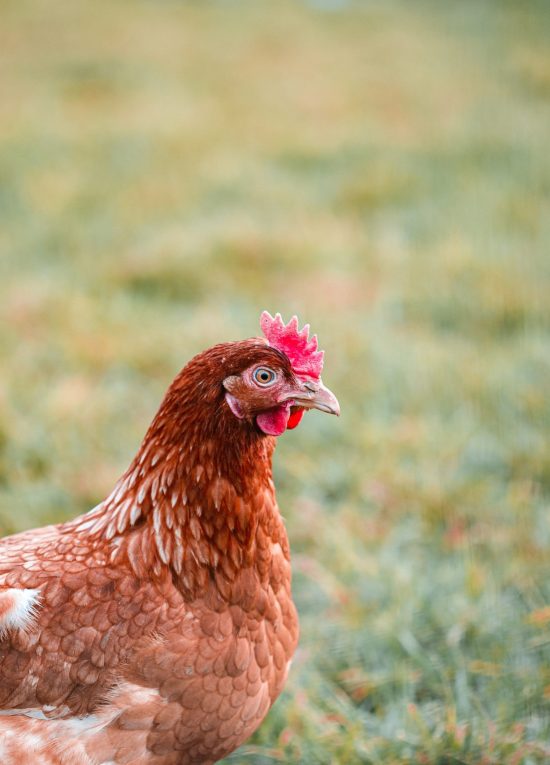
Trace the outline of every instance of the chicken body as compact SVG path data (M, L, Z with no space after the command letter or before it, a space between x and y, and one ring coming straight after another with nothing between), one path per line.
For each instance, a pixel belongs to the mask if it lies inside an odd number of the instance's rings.
M159 576L138 575L126 559L125 545L133 543L132 533L121 547L118 535L106 543L90 545L74 523L6 540L2 554L2 580L5 587L31 589L40 593L35 615L26 630L10 630L0 649L0 705L13 714L0 717L0 761L5 765L34 765L37 755L53 765L116 763L163 765L214 762L243 742L257 726L282 688L297 638L297 620L290 594L288 546L270 489L263 493L264 521L255 532L261 563L213 577L197 597L186 600L171 571L163 568Z
M0 763L10 765L210 765L235 749L256 729L283 687L298 637L297 615L292 601L289 544L276 501L270 465L275 442L239 411L260 406L256 393L248 400L241 391L238 418L227 404L222 380L235 378L256 363L268 364L291 381L293 370L285 356L258 339L217 346L194 358L173 382L133 462L104 502L89 513L67 523L26 532L0 540Z

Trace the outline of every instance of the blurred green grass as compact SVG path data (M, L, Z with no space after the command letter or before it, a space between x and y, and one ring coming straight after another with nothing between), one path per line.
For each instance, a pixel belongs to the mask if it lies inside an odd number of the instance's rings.
M550 9L546 2L252 2L4 0L0 28L0 291L2 370L0 381L0 530L5 533L70 517L99 502L131 458L168 382L192 354L217 341L256 335L260 309L296 313L317 331L326 350L326 381L342 399L341 421L309 414L299 429L280 439L276 460L279 499L291 536L302 637L287 689L252 742L228 759L233 763L531 765L550 761L550 466L549 433L550 119Z

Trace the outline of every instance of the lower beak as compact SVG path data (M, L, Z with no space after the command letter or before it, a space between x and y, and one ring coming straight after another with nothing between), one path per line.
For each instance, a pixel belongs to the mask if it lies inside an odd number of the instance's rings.
M293 393L291 397L295 405L307 409L316 409L338 416L340 415L340 406L336 397L321 381L313 382L308 381L298 390Z

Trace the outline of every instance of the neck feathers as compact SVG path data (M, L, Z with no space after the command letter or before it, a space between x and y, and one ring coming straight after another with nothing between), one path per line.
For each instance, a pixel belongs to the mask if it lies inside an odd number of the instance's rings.
M99 544L107 544L114 560L127 559L137 576L161 575L168 567L188 597L194 597L206 587L211 575L231 581L243 566L262 565L262 550L278 542L286 546L286 537L276 504L271 467L274 439L262 435L236 419L223 402L223 397L210 395L203 389L199 402L180 397L183 372L173 383L134 460L102 504L71 524Z

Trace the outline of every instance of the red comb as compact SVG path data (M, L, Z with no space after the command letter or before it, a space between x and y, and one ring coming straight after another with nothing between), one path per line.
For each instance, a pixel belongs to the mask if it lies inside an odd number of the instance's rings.
M286 354L292 365L294 372L299 376L308 376L318 380L322 372L324 352L319 351L316 334L309 338L309 325L307 324L300 331L297 317L293 316L289 322L285 325L279 312L273 317L265 310L261 316L260 324L263 332L270 345Z

